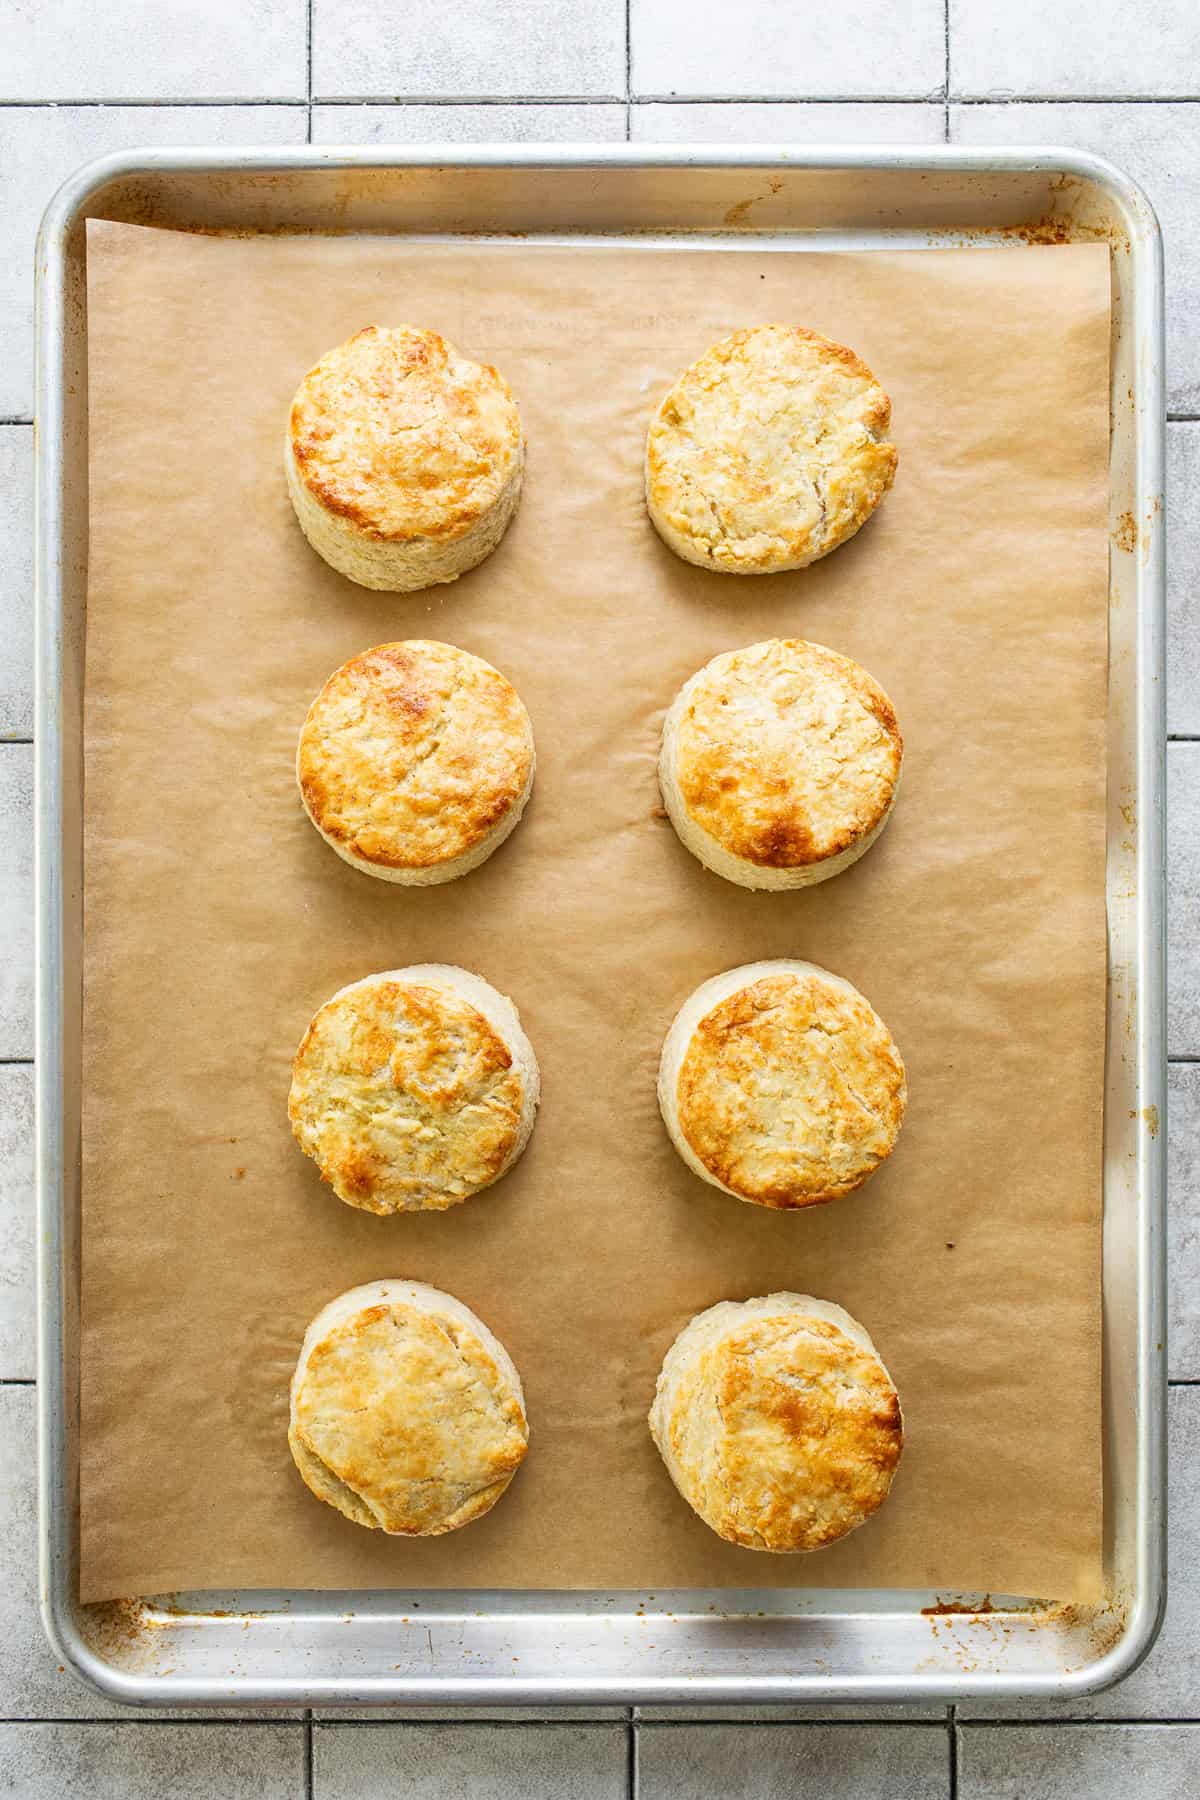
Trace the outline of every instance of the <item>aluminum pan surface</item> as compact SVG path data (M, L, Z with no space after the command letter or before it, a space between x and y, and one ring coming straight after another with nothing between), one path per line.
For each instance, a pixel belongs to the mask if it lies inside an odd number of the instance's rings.
M48 209L38 250L37 670L39 1397L42 1603L58 1653L113 1700L162 1706L741 1701L949 1700L963 1694L1060 1698L1097 1689L1129 1672L1152 1643L1163 1596L1163 1138L1156 1121L1164 1116L1162 811L1163 787L1162 253L1154 215L1137 189L1108 165L1077 152L589 146L134 153L95 163L70 180ZM753 195L763 222L731 240L790 249L1035 241L1101 234L1114 246L1112 522L1129 512L1137 526L1135 551L1113 556L1110 667L1110 1038L1105 1142L1106 1490L1111 1607L1095 1616L992 1599L990 1613L956 1597L889 1594L552 1595L198 1595L113 1609L79 1609L74 1602L74 1346L78 1212L79 777L86 512L86 329L81 220L94 215L181 227L499 232L596 241L636 233L693 245L722 231L728 210Z

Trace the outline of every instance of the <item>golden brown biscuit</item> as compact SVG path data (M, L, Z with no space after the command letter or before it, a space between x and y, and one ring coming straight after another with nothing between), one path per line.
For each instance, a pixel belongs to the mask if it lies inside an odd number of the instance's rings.
M683 559L722 572L752 574L798 569L829 553L859 529L891 486L897 465L897 449L884 437L890 422L890 400L856 353L800 326L769 324L737 331L714 345L680 376L651 419L647 440L645 477L648 511L663 540Z
M820 645L797 639L772 639L717 656L684 685L665 718L659 767L660 783L667 811L681 840L704 865L746 888L789 889L812 885L846 869L875 841L890 815L901 773L902 741L892 704L878 683L854 661Z
M718 1536L746 1548L776 1552L807 1552L832 1544L864 1523L886 1499L903 1447L903 1420L895 1388L866 1331L842 1308L806 1295L779 1293L742 1302L721 1302L696 1316L676 1339L664 1361L649 1419L651 1433L678 1491Z
M497 546L517 506L522 482L524 446L518 409L508 386L495 368L466 359L436 332L405 325L389 329L371 325L323 356L302 380L290 410L285 451L286 478L299 523L311 545L330 565L361 585L380 590L410 591L453 580L480 562Z
M343 1202L375 1214L448 1209L496 1182L520 1157L532 1130L539 1097L539 1067L512 1002L478 976L450 965L415 965L365 978L338 991L315 1015L295 1056L288 1109L295 1138Z
M527 1454L528 1434L520 1376L501 1343L463 1302L430 1286L398 1279L373 1282L346 1292L323 1308L307 1330L291 1385L289 1446L309 1490L357 1524L399 1536L438 1535L459 1528L491 1510Z
M361 872L404 885L431 885L457 878L481 864L514 831L532 790L535 762L532 728L525 706L507 679L479 657L442 642L416 639L381 645L351 659L331 675L309 709L299 737L296 770L302 801L309 818L334 851Z
M850 983L807 962L776 960L743 965L703 983L682 1006L664 1042L659 1075L659 1104L674 1146L697 1175L741 1200L776 1209L797 1209L839 1198L859 1187L894 1150L907 1100L904 1065L889 1031L865 999Z

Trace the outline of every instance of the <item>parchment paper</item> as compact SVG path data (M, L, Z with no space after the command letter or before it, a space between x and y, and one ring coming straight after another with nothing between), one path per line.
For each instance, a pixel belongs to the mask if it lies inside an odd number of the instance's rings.
M82 1596L212 1587L930 1586L1084 1599L1096 1593L1100 1550L1099 1180L1105 971L1103 889L1108 273L1103 247L855 255L405 244L394 240L223 240L102 224L90 228L91 542L87 661ZM769 1557L722 1544L674 1492L644 1425L662 1353L690 1315L716 1299L800 1289L844 1303L873 1333L901 1392L909 1441L890 1502L864 1530L815 1557ZM525 499L501 550L459 584L408 598L368 593L325 568L295 526L280 466L285 413L301 373L364 322L426 322L505 371L522 406L530 447ZM896 489L856 540L806 572L749 581L690 569L662 546L643 513L640 466L647 414L679 369L731 327L794 318L857 348L893 395ZM542 1064L544 1102L528 1154L497 1188L444 1215L379 1220L340 1205L292 1143L285 1112L291 1055L313 1010L341 985L370 971L428 959L463 963L515 998ZM792 1217L744 1206L696 1180L669 1146L654 1101L659 1044L676 1007L700 980L742 961L782 955L813 959L859 984L892 1028L908 1064L911 1106L895 1157L856 1197ZM681 682L714 653L774 634L804 634L862 660L892 695L907 742L903 791L887 833L852 871L806 894L749 894L702 870L661 815L654 768L662 715ZM306 1322L352 1283L397 1274L442 1285L480 1312L523 1371L533 1436L527 1464L492 1515L458 1534L418 1544L356 1529L306 1492L285 1447L286 1387ZM303 818L292 776L296 734L310 699L333 667L370 644L435 635L488 657L514 680L535 722L537 790L520 829L483 869L449 886L408 892L350 871Z

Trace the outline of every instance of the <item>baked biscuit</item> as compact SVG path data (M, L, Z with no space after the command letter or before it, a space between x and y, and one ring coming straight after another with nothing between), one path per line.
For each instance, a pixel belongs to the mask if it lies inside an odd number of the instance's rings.
M682 842L708 868L743 887L780 890L813 885L849 868L880 835L894 804L901 770L902 742L894 711L883 690L859 664L822 646L797 639L773 639L717 656L685 683L666 716L658 769L666 809Z
M302 1478L313 1494L359 1525L398 1536L433 1536L455 1530L488 1512L507 1488L528 1449L528 1433L521 1380L510 1356L488 1327L460 1300L425 1284L396 1279L372 1282L346 1292L322 1309L307 1330L291 1384L289 1446Z
M666 1354L649 1417L650 1431L679 1492L718 1536L743 1547L774 1552L808 1552L832 1544L864 1523L886 1499L903 1446L903 1422L897 1392L866 1331L841 1306L786 1291L741 1302L722 1301L693 1318Z
M897 449L884 437L890 422L890 400L856 353L800 326L769 324L737 331L714 345L680 376L650 420L644 477L651 521L669 547L687 561L725 573L760 574L800 568L829 553L859 529L891 486L897 465Z
M894 1150L907 1101L904 1065L890 1033L862 995L847 981L805 961L777 960L745 964L702 983L680 1009L663 1044L658 1087L660 1109L674 1145L689 1167L709 1183L742 1200L775 1209L795 1209L830 1201L857 1189Z
M381 645L353 658L332 674L310 707L299 737L296 768L302 801L311 822L340 857L364 873L405 885L433 885L454 879L478 866L508 837L520 819L532 789L535 759L530 717L511 683L487 662L463 650L440 642L417 639Z
M448 1209L494 1183L518 1160L532 1131L540 1090L538 1065L513 1003L477 975L450 965L424 964L376 974L344 987L317 1011L295 1055L288 1107L294 1137L344 1203L377 1214Z
M525 449L518 410L508 386L496 369L467 359L436 332L406 325L389 329L371 325L322 357L301 381L290 410L285 450L288 487L300 526L312 547L335 569L367 588L405 592L451 581L481 562L498 544L517 507L522 480Z

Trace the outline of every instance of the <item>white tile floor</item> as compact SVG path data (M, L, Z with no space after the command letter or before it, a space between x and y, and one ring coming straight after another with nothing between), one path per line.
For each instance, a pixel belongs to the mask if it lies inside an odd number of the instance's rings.
M805 0L464 0L453 10L418 0L126 0L0 0L0 753L0 1794L98 1797L285 1796L577 1797L805 1796L961 1800L1183 1800L1200 1792L1200 769L1200 60L1198 0L970 0L854 0L840 11ZM43 1642L35 1611L32 1432L30 641L31 269L35 224L54 186L87 157L140 143L299 142L580 139L1069 143L1102 151L1144 183L1164 220L1169 282L1171 943L1171 1595L1163 1638L1142 1669L1115 1691L1070 1711L1016 1709L798 1722L765 1712L574 1719L175 1721L128 1715L95 1699L56 1666Z
M659 0L637 5L631 8L631 73L635 93L660 98L721 95L745 98L816 98L931 97L943 93L945 69L945 21L942 0L911 0L899 7L890 0L859 0L847 7L780 6L773 0L740 0L735 8L716 0Z
M624 99L626 89L626 37L624 8L607 0L574 0L566 8L556 0L525 0L497 6L492 0L461 0L452 8L433 0L409 0L401 13L387 0L317 0L312 15L312 77L316 95L370 100L529 97Z

